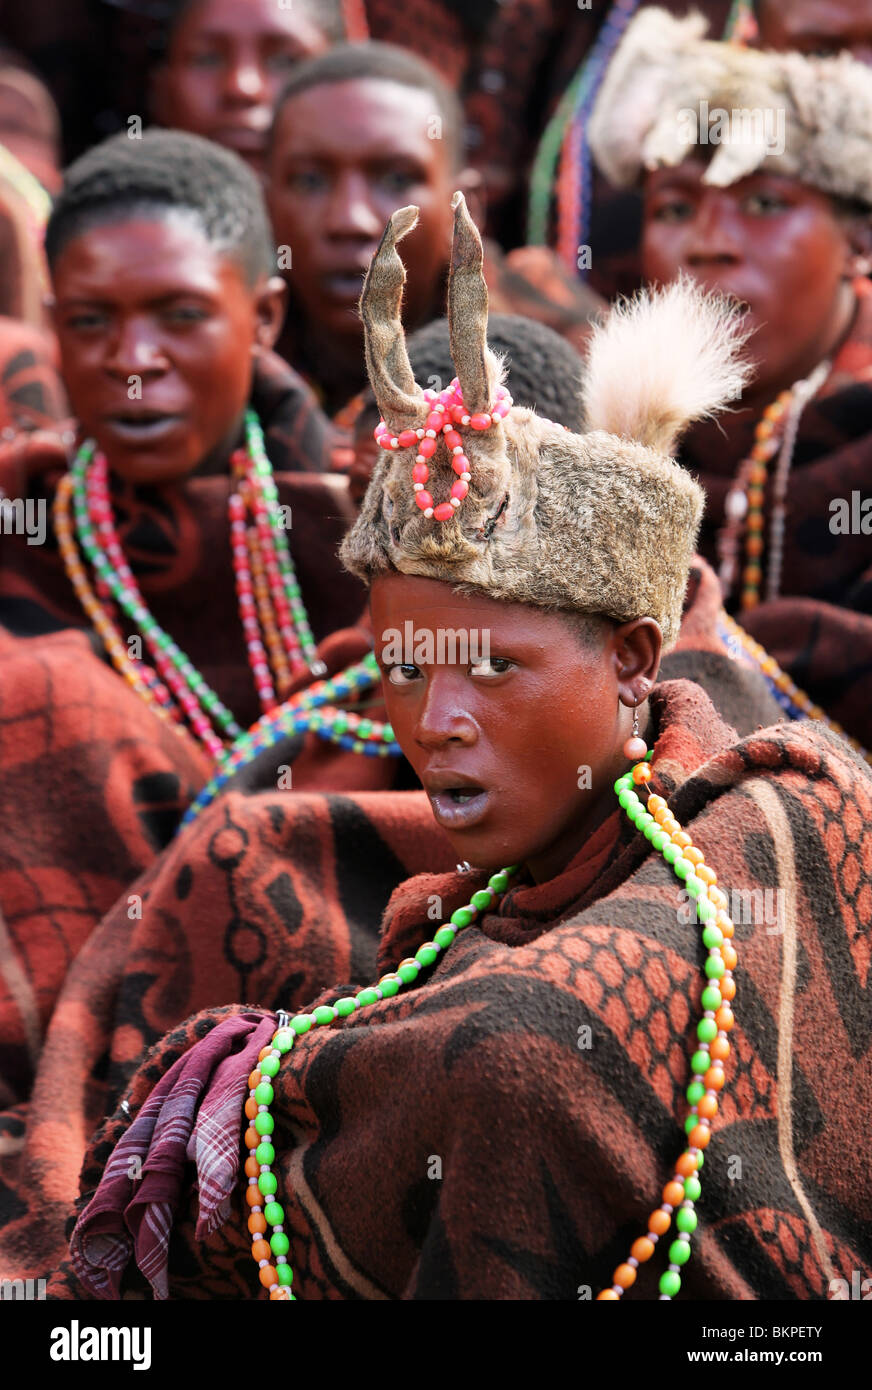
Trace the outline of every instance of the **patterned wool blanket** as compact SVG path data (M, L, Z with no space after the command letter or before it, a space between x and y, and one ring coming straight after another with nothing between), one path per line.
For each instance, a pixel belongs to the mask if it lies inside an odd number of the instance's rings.
M225 998L239 998L274 1008L290 997L302 1004L331 979L369 975L375 968L379 921L396 884L427 867L449 868L455 861L422 792L324 795L276 791L255 796L230 791L178 838L128 890L81 947L52 1014L30 1102L0 1111L0 1278L20 1269L43 1270L56 1266L65 1251L64 1226L78 1191L79 1170L89 1137L155 1040L193 1011Z
M277 1171L299 1298L578 1298L600 1289L640 1234L680 1151L705 952L676 877L617 808L557 878L536 886L522 874L494 912L485 913L415 986L351 1019L307 1034L284 1059L275 1084ZM870 1106L872 1097L872 775L845 743L818 725L788 723L737 738L694 682L660 682L650 696L655 728L652 789L665 795L729 894L739 960L728 1078L702 1174L701 1218L682 1296L742 1299L823 1299L831 1279L869 1266L872 1250ZM259 1287L244 1225L240 1112L249 1065L275 1026L264 1009L236 1007L202 1012L153 1048L87 1153L71 1259L50 1280L53 1297L111 1296L120 1289L184 1298L253 1297ZM396 889L381 928L377 971L393 967L433 933L433 907L440 921L467 899L480 878L453 872L421 875ZM273 979L288 1009L300 1006L289 955L284 955ZM661 1259L645 1269L630 1297L656 1298ZM322 1002L372 979L351 963ZM242 850L238 833L215 845L228 865ZM42 1237L38 1220L21 1236L32 1260ZM82 1026L71 1020L67 1038L80 1051ZM82 1079L95 1059L83 1050L76 1070ZM29 1160L38 1184L41 1151Z
M83 635L6 642L19 651L14 667L0 662L0 721L4 710L2 671L14 674L18 700L26 679L34 688L21 718L9 726L26 771L6 784L15 794L4 800L0 783L0 815L11 872L0 878L0 906L6 906L9 932L4 973L19 982L0 999L9 1110L0 1116L0 1177L10 1194L20 1187L42 1212L48 1195L72 1202L86 1139L153 1043L188 1014L225 998L272 1005L288 987L300 1004L346 970L348 931L370 951L350 962L364 972L383 907L400 880L433 860L442 839L423 800L412 794L314 800L298 792L386 790L414 785L403 760L360 759L307 735L266 752L164 852L186 800L206 773L198 763L196 775L173 763L185 746L164 730L160 774L125 778L112 731L161 728L109 669L85 655ZM717 635L718 588L711 570L700 560L692 570L679 645L664 661L663 675L695 678L712 696L729 723L742 732L775 722L779 713L760 676L728 659ZM371 641L364 622L328 638L318 650L332 670L360 657ZM68 699L62 654L78 663L69 676L121 701L104 720L96 697ZM64 796L42 794L57 760L51 731L65 729ZM144 820L151 836L137 839L135 859L119 852L127 826ZM30 1107L25 1106L43 1033L62 984L65 990L48 1032ZM286 945L297 955L305 938L307 967L278 968ZM0 1226L23 1215L12 1195L5 1213L0 1191ZM41 677L45 642L55 645L52 680ZM277 768L292 765L293 789L278 789ZM38 987L40 1004L31 1021L18 996L34 997ZM58 886L56 895L33 901L34 883ZM40 1153L40 1181L29 1159L19 1179L19 1158ZM312 839L313 804L327 827ZM107 747L93 745L94 727L106 729ZM103 764L117 769L106 792ZM366 712L383 717L378 695ZM81 1039L81 1057L70 1040Z
M117 675L95 656L85 633L67 631L33 640L15 639L0 629L0 860L0 1105L8 1105L28 1095L42 1038L66 971L100 918L170 840L184 809L209 774L209 762L195 744L158 720Z

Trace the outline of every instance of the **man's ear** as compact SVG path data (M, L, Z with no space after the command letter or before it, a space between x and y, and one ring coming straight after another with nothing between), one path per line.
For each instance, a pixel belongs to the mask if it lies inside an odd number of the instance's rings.
M255 306L257 315L256 338L253 348L254 351L273 348L284 322L287 294L287 288L283 279L276 275L263 280L255 292Z
M612 639L613 658L620 692L623 697L633 684L645 689L645 699L650 688L656 683L659 670L662 648L662 631L658 622L651 617L643 617L618 626L614 631ZM633 698L632 693L625 703L632 704Z

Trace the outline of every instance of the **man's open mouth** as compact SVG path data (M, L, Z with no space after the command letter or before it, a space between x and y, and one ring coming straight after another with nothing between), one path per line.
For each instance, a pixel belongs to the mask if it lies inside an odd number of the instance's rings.
M429 793L431 805L437 822L445 828L453 830L466 829L478 824L486 813L490 800L488 791L473 785L462 785L443 789Z

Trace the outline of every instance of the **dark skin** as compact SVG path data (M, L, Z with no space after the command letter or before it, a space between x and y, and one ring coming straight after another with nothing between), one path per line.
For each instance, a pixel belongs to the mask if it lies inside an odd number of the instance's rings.
M267 166L268 203L277 244L291 248L292 267L285 271L292 302L285 333L279 341L279 352L320 386L331 414L365 386L363 331L357 308L364 277L391 214L401 205L416 204L421 216L414 233L403 242L401 252L408 276L402 311L407 332L440 312L453 224L450 202L454 190L472 191L474 174L455 170L444 139L430 138L437 106L432 94L387 80L366 78L313 87L291 97L279 112Z
M841 215L832 199L796 181L770 172L758 172L724 189L704 184L705 162L693 156L674 169L659 169L646 176L642 253L643 274L648 281L668 284L683 270L707 287L725 292L750 306L746 324L754 330L746 350L757 366L755 378L742 396L742 406L758 411L836 350L850 330L856 306L851 280L864 272L862 229L856 221Z
M151 101L153 116L160 125L201 135L237 152L257 171L262 172L275 103L293 66L301 60L321 54L330 45L312 10L300 2L282 8L273 0L200 0L187 8L171 34L166 60L154 75Z
M618 626L601 621L592 647L582 644L564 616L477 595L457 594L448 583L391 572L373 578L370 600L376 655L381 667L387 713L401 747L429 795L436 816L459 858L487 871L524 862L536 883L560 874L589 836L615 809L614 781L629 767L622 747L632 731L632 706L638 704L640 733L650 733L647 696L657 677L662 640L659 624L647 617ZM411 620L417 639L430 630L435 645L439 629L463 629L489 633L490 664L433 663L429 666L385 665L383 635ZM580 766L590 767L590 787L578 787Z
M284 285L279 278L260 275L253 285L234 256L212 246L192 216L171 212L95 226L70 240L61 252L53 269L53 316L59 344L63 379L83 436L94 438L116 474L131 483L171 483L224 464L240 436L243 413L250 395L255 359L275 341L283 311Z
M810 55L831 56L843 50L849 50L855 58L866 64L872 64L872 0L788 0L759 0L756 9L759 32L758 44L761 48L785 51L797 51Z

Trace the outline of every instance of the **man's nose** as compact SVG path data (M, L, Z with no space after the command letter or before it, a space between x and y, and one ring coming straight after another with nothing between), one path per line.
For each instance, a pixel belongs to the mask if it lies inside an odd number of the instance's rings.
M132 375L155 374L166 370L167 362L159 340L152 326L138 319L128 319L121 324L110 348L107 364L109 368L125 378Z
M327 234L335 238L348 237L373 241L373 251L383 230L384 221L374 199L370 182L360 171L350 170L341 173L333 182L324 216L324 228Z
M732 202L716 192L707 192L700 201L688 230L685 254L686 264L700 266L710 264L737 263L741 258L742 239L736 223Z
M269 86L266 72L260 55L254 50L241 49L231 54L225 67L224 88L225 98L234 103L247 104L257 104L267 101L269 96Z
M433 751L451 744L470 746L477 741L478 727L464 697L465 677L460 670L446 667L431 672L424 697L414 729L414 738L421 748Z

